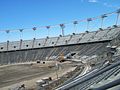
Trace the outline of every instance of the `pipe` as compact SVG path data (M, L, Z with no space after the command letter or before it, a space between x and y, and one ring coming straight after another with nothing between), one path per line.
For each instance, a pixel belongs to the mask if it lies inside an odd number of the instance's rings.
M111 69L119 65L120 65L120 61L118 62L113 64L107 67L106 68L99 71L94 74L92 74L85 78L81 79L77 78L79 79L75 80L72 82L61 87L55 90L67 90L80 84L93 78Z
M118 79L113 81L109 83L104 85L97 88L92 88L88 90L105 90L111 88L115 86L120 85L120 78Z

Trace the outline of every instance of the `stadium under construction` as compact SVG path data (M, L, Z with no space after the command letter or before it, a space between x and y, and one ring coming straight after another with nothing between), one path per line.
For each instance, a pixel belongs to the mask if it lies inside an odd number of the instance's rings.
M20 41L12 41L7 40L7 42L0 43L0 90L119 90L120 88L120 60L119 62L120 56L120 27L118 23L119 19L120 11L120 9L116 11L111 13L108 13L96 18L90 18L86 19L87 25L87 30L83 33L74 33L70 35L65 35L64 31L65 25L66 24L58 24L61 28L61 35L57 37L49 37L39 39L33 38L33 40L26 40L20 39ZM117 18L116 22L113 26L105 28L103 28L103 19L113 14L117 14ZM101 23L101 27L96 31L89 31L89 26L90 22L94 20L100 18L102 19ZM73 24L76 25L80 22L78 21L74 21ZM47 30L53 26L46 26ZM35 31L38 28L34 26L33 30ZM19 29L20 33L24 29ZM8 30L4 31L9 34Z

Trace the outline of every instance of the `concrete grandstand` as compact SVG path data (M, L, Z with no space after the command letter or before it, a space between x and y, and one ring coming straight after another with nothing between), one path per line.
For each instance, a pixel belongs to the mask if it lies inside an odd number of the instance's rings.
M20 62L24 62L36 60L42 60L46 58L46 57L50 57L57 56L60 52L65 54L66 55L72 51L79 51L79 55L82 55L80 51L82 47L83 48L88 49L93 49L95 52L93 53L87 52L94 55L96 53L96 49L95 51L94 49L98 48L99 49L101 48L100 52L99 50L100 53L102 49L101 46L105 48L106 43L110 42L110 41L118 36L120 31L119 27L115 28L114 27L110 29L101 30L103 31L100 30L93 32L84 33L73 35L64 36L60 37L47 38L34 40L29 40L17 42L14 42L0 43L0 48L1 46L0 52L1 64L13 63ZM8 55L9 56L5 57L7 53ZM86 53L86 55L90 55L88 54ZM8 60L6 59L9 58Z

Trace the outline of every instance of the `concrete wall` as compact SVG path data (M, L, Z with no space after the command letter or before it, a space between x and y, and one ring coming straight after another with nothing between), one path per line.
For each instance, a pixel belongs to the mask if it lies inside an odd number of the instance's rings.
M108 43L109 42L101 42L97 43L83 44L79 45L65 46L55 47L49 48L45 47L47 48L30 49L26 50L15 51L1 52L0 55L0 64L16 63L25 62L27 62L39 60L46 60L46 57L57 57L62 53L65 57L68 53L73 52L79 52L77 53L81 56L88 55L86 56L91 56L95 54L98 54L104 52L104 50L105 50Z

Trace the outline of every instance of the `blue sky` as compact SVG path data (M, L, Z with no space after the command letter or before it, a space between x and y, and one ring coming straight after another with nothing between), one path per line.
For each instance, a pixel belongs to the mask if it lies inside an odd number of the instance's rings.
M79 20L92 17L101 15L105 13L110 12L117 10L120 6L120 0L0 0L0 42L4 42L5 41L9 38L10 41L15 41L20 39L20 32L18 31L11 31L14 30L24 28L30 28L43 26L52 25L69 22L76 20ZM45 28L38 28L36 31L36 38L42 38L47 36L48 34L48 30ZM35 34L33 30L27 30L25 29L22 35L22 38L26 40L27 39L32 39L35 35L33 34ZM59 25L58 27L52 28L50 28L49 35L52 36L57 36L61 33ZM80 23L77 28L77 33L84 32L86 28L86 22L82 23ZM70 34L74 32L74 27L71 23L70 25L66 26L65 31L65 35ZM90 31L97 30L97 29L99 26L99 21L97 21L92 23ZM114 22L114 19L108 18L106 26L110 24L111 26ZM5 33L6 32L2 30L11 30L9 34L9 35ZM115 15L111 17L115 17Z

